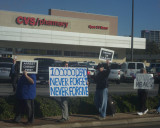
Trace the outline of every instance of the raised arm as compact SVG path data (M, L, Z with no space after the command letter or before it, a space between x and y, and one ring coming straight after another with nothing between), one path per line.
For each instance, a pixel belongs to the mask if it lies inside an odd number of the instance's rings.
M34 80L29 76L28 75L26 71L23 72L25 76L29 82L29 83L34 84Z

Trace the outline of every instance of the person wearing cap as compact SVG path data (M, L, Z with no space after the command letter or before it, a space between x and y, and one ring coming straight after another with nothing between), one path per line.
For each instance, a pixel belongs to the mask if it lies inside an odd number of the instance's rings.
M100 63L98 65L98 72L95 76L96 87L95 98L95 105L100 114L99 119L102 120L106 118L107 101L108 99L108 78L110 71L109 62L110 61L106 60L106 70L104 70L104 65Z
M11 77L12 86L13 88L13 92L16 92L17 84L19 72L19 66L17 62L16 64L16 60L14 57L13 62L10 72L9 76Z

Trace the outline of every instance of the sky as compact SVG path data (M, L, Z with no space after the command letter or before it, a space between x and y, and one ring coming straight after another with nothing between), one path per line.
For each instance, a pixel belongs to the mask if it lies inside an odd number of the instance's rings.
M32 13L39 14L48 15L48 9L56 9L72 11L80 12L97 14L113 16L118 16L118 35L121 36L129 36L131 35L132 15L132 0L0 0L0 10L14 11L19 12ZM141 35L141 30L160 30L160 0L134 0L134 36L136 37L140 37Z

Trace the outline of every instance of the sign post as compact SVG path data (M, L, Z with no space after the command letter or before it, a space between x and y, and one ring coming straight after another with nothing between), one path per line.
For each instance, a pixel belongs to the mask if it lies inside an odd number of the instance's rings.
M105 61L108 60L111 62L112 62L114 54L114 51L112 50L107 49L103 48L101 48L99 56L99 60Z
M71 97L75 96L79 96L84 97L89 95L88 93L87 76L87 68L80 68L62 67L49 67L49 86L50 96Z

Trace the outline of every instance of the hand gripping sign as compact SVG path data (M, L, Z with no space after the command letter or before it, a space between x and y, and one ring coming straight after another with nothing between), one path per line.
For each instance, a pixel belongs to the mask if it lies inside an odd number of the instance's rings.
M134 81L134 89L153 89L154 85L154 81L153 74L140 74L140 73L136 75L136 79Z
M106 48L101 48L99 56L99 60L104 60L102 61L110 60L108 61L112 62L114 54L114 51L113 50L105 49Z
M76 96L88 96L88 92L87 77L87 68L82 68L78 67L74 68L68 67L49 67L49 86L50 96L61 96L65 97Z
M36 60L21 60L20 63L20 73L23 73L24 70L28 72L27 73L33 74L37 74L38 72L38 61Z

